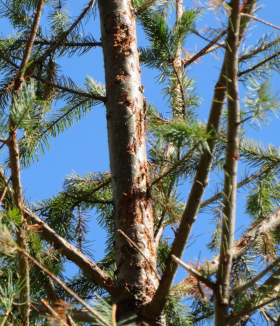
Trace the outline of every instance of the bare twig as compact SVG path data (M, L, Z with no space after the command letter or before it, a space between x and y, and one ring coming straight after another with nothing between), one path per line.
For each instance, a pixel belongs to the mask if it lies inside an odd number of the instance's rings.
M250 52L239 57L239 62L241 62L251 58L255 55L260 53L266 50L280 42L280 37L277 37L276 39L266 44L264 44L260 47Z
M154 272L157 278L160 280L160 277L158 275L156 270L153 265L150 261L145 255L142 251L137 245L137 244L130 239L123 231L119 229L118 232L123 235L130 245L136 249L143 257L148 263Z
M144 4L140 6L135 9L135 14L138 15L140 14L147 9L153 5L154 5L154 3L158 0L147 0Z
M272 270L280 261L280 257L273 262L273 263L268 266L262 271L252 278L246 283L239 287L232 290L231 295L235 296L236 295L243 292L252 286L257 282L264 276Z
M275 164L272 164L268 166L263 168L257 172L246 178L242 181L238 183L237 184L237 188L240 188L244 186L254 180L258 178L265 173L271 170ZM219 192L219 193L201 203L200 208L201 209L216 201L221 198L223 198L224 194L223 192Z
M185 269L193 276L199 281L203 283L209 287L210 289L214 290L215 288L215 284L209 280L209 279L205 277L196 270L190 266L186 264L179 259L173 255L172 254L172 259L179 265Z
M244 71L238 73L238 77L240 77L246 74L247 74L263 65L268 62L272 60L280 55L280 51L278 51L278 52L273 55L272 55L265 59L260 62L252 67Z
M60 316L49 304L45 299L41 299L41 302L51 314L60 324L61 325L65 326L69 326Z
M244 13L242 13L239 15L247 17L254 20L258 21L266 25L274 28L280 30L280 27L267 22L261 19L251 15Z
M185 61L184 59L183 63L185 69L189 65L194 62L202 56L208 53L209 53L210 50L212 46L216 44L227 32L226 30L222 32L215 38L210 42L201 50L196 54L192 56L189 60ZM214 48L214 49L210 51L213 51L217 48ZM223 45L221 45L216 46L219 47Z
M256 305L248 309L246 309L227 318L227 322L228 321L232 323L232 322L237 321L242 317L246 315L248 315L271 303L275 301L280 299L280 296L276 296L258 305Z

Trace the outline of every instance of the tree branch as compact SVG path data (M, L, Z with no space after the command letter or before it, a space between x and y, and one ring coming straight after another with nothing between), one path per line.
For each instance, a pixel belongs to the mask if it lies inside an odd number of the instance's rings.
M203 283L209 287L210 289L214 290L215 288L215 283L214 283L207 278L205 277L196 270L191 267L183 262L179 259L173 255L172 254L172 258L174 261L175 262L182 267L189 273L193 276L199 281Z
M272 298L266 301L261 303L261 304L251 307L253 308L246 309L228 318L228 322L229 320L231 323L235 322L241 318L246 315L248 315L254 312L255 312L261 308L269 304L270 303L280 299L280 296L278 296L273 298Z
M265 44L258 48L252 51L247 54L245 54L239 57L239 62L241 62L251 58L255 55L260 53L279 43L280 39L280 37L277 37L276 39L267 44Z
M201 50L196 54L192 56L189 60L183 60L183 62L184 68L185 68L194 62L202 56L208 53L212 46L216 44L225 34L226 36L227 31L226 30L222 32L215 38L210 42ZM223 45L219 45L219 47L221 46ZM216 49L211 50L212 51Z
M33 78L46 84L53 87L69 93L95 100L100 101L104 103L106 99L106 97L92 94L81 91L79 91L72 89L56 84L50 82L41 77L36 75L32 75Z
M266 25L274 28L280 30L280 27L267 22L254 16L244 13L239 14L242 16L244 16L257 21L262 23Z
M237 184L237 188L240 188L244 186L254 180L258 178L265 173L270 171L273 167L273 166L278 164L278 163L276 164L272 164L259 170L259 171L246 178L242 181L238 183ZM201 209L216 201L224 196L224 192L219 192L219 193L201 203L200 208Z
M26 214L26 218L29 218L41 228L41 236L47 241L53 244L56 249L59 249L61 254L74 263L85 272L92 277L93 280L107 291L113 296L116 294L116 290L114 281L101 269L81 252L75 247L61 237L34 213L30 209L25 206L24 209L24 213Z
M173 261L171 257L172 254L179 258L181 258L190 235L192 227L196 220L202 198L207 184L215 148L215 141L211 138L207 140L211 155L208 153L202 153L195 178L178 230L178 232L172 244L170 255L166 262L166 266L158 288L151 302L144 313L151 315L159 316L163 309L166 302L166 299L173 282L178 266ZM226 59L224 59L219 78L214 90L214 94L207 126L207 133L215 133L219 128L222 113L226 96L226 77ZM248 0L247 5L245 10L250 14L254 11L257 0ZM246 28L249 22L249 18L244 20L240 29L240 43L245 33Z
M243 292L254 285L257 282L264 276L274 268L280 261L280 257L273 262L273 263L268 266L262 271L255 276L246 283L239 287L232 290L231 295L234 296Z
M146 10L153 5L154 5L154 3L158 0L147 0L144 4L136 8L135 9L135 14L138 15L142 13L142 12Z
M238 77L240 77L244 75L249 73L254 70L268 62L279 56L280 52L279 50L278 52L273 55L272 55L265 59L260 62L252 67L244 71L238 73Z
M266 217L261 221L253 224L251 228L238 240L234 243L232 251L233 259L234 260L240 257L257 243L259 238L268 232L270 232L280 226L280 208L270 215ZM219 255L217 255L207 262L198 269L198 272L202 273L207 273L207 275L212 275L218 270ZM172 290L173 295L180 297L186 295L189 289L189 276L175 286Z
M225 56L227 64L226 67L228 101L227 105L228 109L227 120L227 136L226 155L224 169L224 198L222 214L223 216L220 253L219 264L216 278L217 280L217 288L215 292L215 326L221 326L226 325L226 318L228 314L228 308L230 292L230 277L232 265L232 251L234 239L236 212L237 180L237 176L239 153L239 125L240 119L239 96L237 72L238 72L239 27L240 25L240 14L239 10L240 0L231 0L229 5L231 8L228 25L227 47Z
M31 261L32 263L38 267L48 276L55 282L64 290L78 302L88 310L91 314L95 316L95 318L107 326L112 326L105 320L104 320L102 316L95 310L91 307L71 290L61 281L53 274L47 269L43 266L35 259L31 256L24 250L22 248L16 247L14 248L18 251L19 251ZM13 245L9 244L7 244L11 246Z
M51 315L55 318L58 323L59 321L59 325L68 326L69 326L61 317L49 304L45 299L41 299L41 302L48 312L50 312Z
M44 0L38 0L35 17L32 25L29 39L28 39L21 63L13 84L12 91L13 95L9 118L9 136L7 144L9 149L9 158L10 162L11 178L13 190L14 203L17 209L21 219L21 224L16 233L16 240L19 247L25 251L27 251L27 247L26 230L27 224L23 214L23 205L19 155L19 150L17 136L17 128L16 124L13 120L11 113L11 110L17 100L16 96L20 91L25 79L25 73L31 53L33 45L39 25L44 3ZM30 322L29 320L30 310L30 286L29 263L27 258L18 250L18 271L21 287L19 295L20 299L20 324L23 326L29 326Z
M86 6L84 10L82 12L70 27L67 31L63 32L50 46L45 52L36 62L37 63L44 61L47 57L59 47L60 47L62 43L69 34L74 30L84 17L87 13L89 9L93 6L96 0L91 0Z
M96 318L92 316L87 309L70 308L68 311L69 315L71 315L73 319L77 322L81 322L92 323L96 322ZM41 315L46 313L47 311L45 307L41 304L33 302L31 302L31 307L33 311L33 312L37 313Z

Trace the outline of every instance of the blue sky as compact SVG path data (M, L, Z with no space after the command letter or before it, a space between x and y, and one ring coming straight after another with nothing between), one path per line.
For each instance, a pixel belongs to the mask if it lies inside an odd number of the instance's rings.
M104 171L109 171L109 161L105 111L105 107L101 105L92 108L92 113L74 126L52 141L51 150L48 152L28 169L22 172L22 184L27 198L32 202L53 196L62 189L62 184L65 177L74 171L81 175L85 172ZM219 53L220 61L210 54L202 58L200 63L191 66L189 73L190 77L196 77L197 85L197 93L204 99L198 112L201 119L206 120L208 116L215 83L218 77L223 54ZM101 48L96 48L81 57L74 57L67 59L62 59L60 62L64 75L71 77L78 84L82 84L87 74L100 82L104 82L103 59ZM209 223L211 219L210 215L204 214L198 217L198 221L193 231L194 235L202 234L191 247L187 249L184 258L193 260L199 256L202 262L204 257L210 258L211 254L204 249L205 240L209 238L213 227ZM158 72L142 67L142 82L145 87L145 97L164 114L168 114L169 110L161 93L162 85L155 84ZM262 130L257 132L251 127L247 127L250 136L263 141L264 144L271 143L279 145L279 120L273 117L269 126L262 125ZM275 25L279 25L280 0L263 1L259 4L265 4L264 8L258 12L258 17ZM94 255L97 262L103 255L104 232L100 230L95 221L95 216L92 212L91 230L89 236L90 240L94 240L93 245ZM197 22L197 27L202 29L207 26L216 27L221 27L219 12L215 16L213 11L207 9ZM270 33L275 36L277 30L257 22L248 34L253 35L247 38L246 44L254 44L257 38L266 33ZM244 198L247 192L243 189L239 194L239 198L237 214L237 228L242 227L237 235L248 225L249 220L244 213ZM205 41L196 36L190 36L186 43L185 49L191 53L198 51L206 45ZM95 21L91 20L85 27L85 31L91 33L98 41L100 37L98 16ZM83 2L71 0L69 4L69 11L77 16L83 8ZM215 181L222 182L214 172L204 199L210 197L214 190ZM11 34L12 30L4 19L0 19L0 27L3 35ZM138 45L147 45L140 27L138 27ZM275 75L272 80L274 90L279 90L279 75ZM189 185L182 187L182 199L187 200ZM193 2L189 0L184 2L185 7L193 7ZM177 281L185 275L184 271L180 271ZM75 271L69 263L68 274ZM240 94L245 94L241 84ZM43 18L43 25L47 21ZM200 1L204 4L208 1Z

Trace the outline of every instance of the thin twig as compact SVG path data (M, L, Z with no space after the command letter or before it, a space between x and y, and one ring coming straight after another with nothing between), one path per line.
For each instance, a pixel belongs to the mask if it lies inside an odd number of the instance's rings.
M14 247L14 245L9 243L6 243L6 240L4 240L0 239L1 242L5 241L6 244L20 252L29 259L32 263L38 267L54 281L71 296L91 313L101 322L105 325L107 326L111 326L107 321L103 319L103 318L96 310L91 307L74 292L70 289L61 281L53 274L47 269L39 263L36 259L31 256L23 249L19 247Z
M254 285L257 282L264 276L272 270L280 261L280 257L273 262L273 263L268 266L262 271L255 276L251 278L248 282L244 284L239 287L232 290L231 295L235 295L243 292Z
M160 278L157 273L157 272L154 267L152 263L150 261L137 245L121 230L119 228L118 232L124 236L127 241L128 241L130 245L134 247L143 257L149 264L152 269L154 272L157 278L160 280Z
M252 181L258 178L265 173L270 171L275 165L275 163L272 164L260 170L256 173L252 174L250 177L246 178L242 181L237 184L237 188L240 188ZM223 198L224 194L223 192L219 192L219 193L201 203L200 208L201 209L216 201L221 198Z
M192 56L189 60L183 63L185 68L195 61L199 58L209 52L206 51L209 51L211 47L219 41L227 32L226 30L222 32L207 45L201 50L196 54ZM221 46L223 45L218 45Z
M238 73L238 77L240 77L254 70L268 62L273 59L280 55L280 51L278 51L278 52L273 55L272 55L260 62L254 66L244 71Z
M239 62L241 62L251 58L255 55L260 53L266 50L275 45L280 41L280 37L277 37L276 39L267 44L262 45L261 47L254 50L250 52L239 57Z
M154 185L160 181L167 176L167 175L175 170L176 170L176 168L190 156L193 154L193 150L195 149L194 147L187 153L175 164L167 171L164 173L158 178L153 181L151 185L153 186Z
M140 14L147 9L153 5L157 0L147 0L146 3L145 3L142 5L136 8L135 11L136 15L139 15Z
M215 288L215 284L188 265L186 264L176 257L176 256L173 255L171 256L175 263L176 263L185 269L193 276L199 281L203 283L209 287L210 289L214 290Z
M249 18L260 22L266 25L277 29L280 30L280 27L267 22L261 19L251 15L244 13L240 13L241 16L244 16Z
M228 317L227 320L231 322L233 320L238 320L238 318L245 316L243 315L248 315L253 312L260 309L261 308L269 304L270 303L280 299L280 296L279 296L272 298L260 304L248 309L246 309L238 313L233 315L233 316Z
M45 299L41 299L41 302L51 314L58 322L64 326L69 326L59 315L49 304Z

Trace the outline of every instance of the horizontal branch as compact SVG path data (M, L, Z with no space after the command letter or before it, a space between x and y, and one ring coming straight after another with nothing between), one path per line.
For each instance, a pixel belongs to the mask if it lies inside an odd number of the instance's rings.
M68 47L90 47L90 46L94 47L98 46L102 46L102 43L100 42L66 42L64 43L59 45L59 46ZM54 42L45 40L39 41L41 40L35 40L33 44L36 45L42 45L42 46L46 45L50 45ZM15 42L22 43L24 44L28 41L23 39L19 39L14 42L17 43ZM0 40L0 44L1 42L5 42L8 40ZM12 50L11 48L10 50Z
M32 75L33 78L44 83L48 85L66 92L88 98L95 100L102 101L100 102L105 102L106 98L107 97L92 94L81 91L79 91L62 86L48 81L41 77L36 75Z

